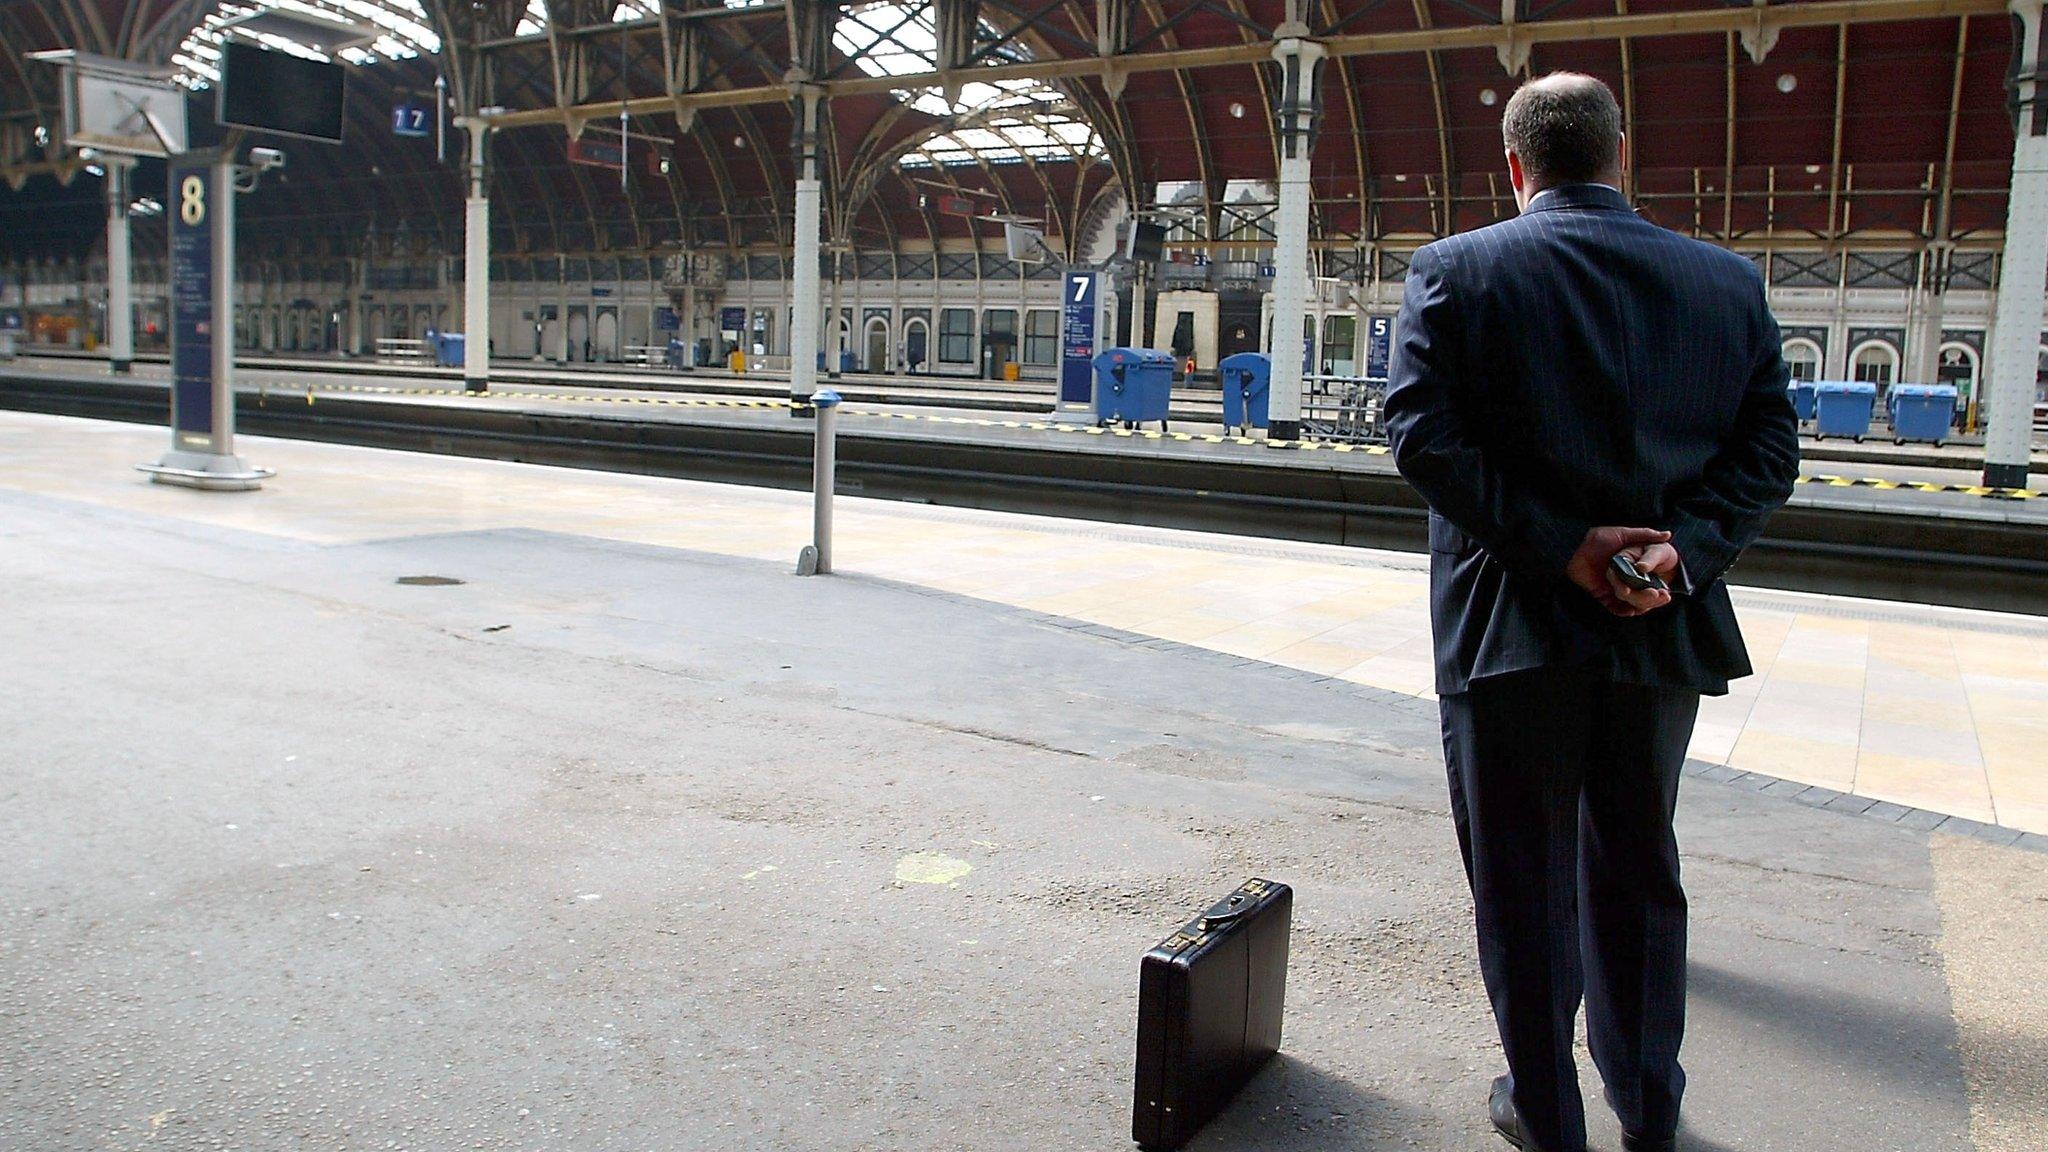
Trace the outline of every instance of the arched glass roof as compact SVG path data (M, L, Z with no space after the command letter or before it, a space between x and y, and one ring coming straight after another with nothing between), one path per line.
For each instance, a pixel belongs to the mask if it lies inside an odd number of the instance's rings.
M969 81L961 86L958 100L949 102L939 88L914 89L904 94L912 107L933 117L946 118L975 111L974 125L936 135L904 157L903 164L917 166L1087 159L1105 154L1100 138L1067 97L1056 88L1031 80L1001 80L992 82ZM937 45L933 5L872 0L847 7L836 26L835 45L869 75L886 76L929 71L936 65ZM1006 53L1016 59L1028 58L1019 45Z
M243 30L243 34L270 48L317 60L336 58L361 66L385 59L403 59L439 53L441 44L418 0L241 0L221 4L187 35L172 56L179 82L193 89L206 88L220 79L221 46L230 33L227 24L267 11L277 11L310 20L367 27L382 33L364 46L343 48L331 54L318 46L271 32Z

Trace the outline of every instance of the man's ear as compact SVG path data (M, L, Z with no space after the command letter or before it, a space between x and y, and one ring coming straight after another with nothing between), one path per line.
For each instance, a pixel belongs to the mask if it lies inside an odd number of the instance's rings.
M1518 193L1524 188L1526 181L1526 175L1520 157L1510 148L1505 152L1509 171L1512 188Z

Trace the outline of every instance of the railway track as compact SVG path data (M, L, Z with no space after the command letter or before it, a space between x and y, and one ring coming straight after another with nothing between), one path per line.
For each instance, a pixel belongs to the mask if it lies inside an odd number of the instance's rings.
M494 384L670 392L693 395L785 400L790 395L786 377L736 374L708 369L680 372L669 369L621 366L615 369L544 367L525 362L496 361L490 372ZM1051 383L1018 383L943 376L888 376L852 374L828 382L847 402L1040 415L1052 409ZM373 377L392 377L460 384L462 371L422 363L277 356L241 356L237 368L249 373L298 371ZM1220 395L1197 393L1176 393L1168 415L1171 421L1213 425L1222 422ZM41 350L23 360L32 364L35 358L67 362L105 363L97 354ZM168 357L160 352L136 355L136 364L168 364Z
M1423 506L1415 493L1391 471L1327 467L1319 455L1262 454L1255 460L1202 453L1171 456L1065 450L994 440L888 436L843 427L838 451L842 491L865 496L1270 537L1419 551L1426 547ZM408 450L792 488L809 486L811 426L793 421L723 422L619 419L616 414L408 402L388 397L322 395L317 406L252 392L237 395L237 426L247 433ZM2048 529L1995 516L1958 516L1901 505L1881 512L1796 497L1744 559L1736 579L1750 585L2048 615ZM0 407L153 424L167 424L168 404L164 385L141 381L15 376L0 383Z

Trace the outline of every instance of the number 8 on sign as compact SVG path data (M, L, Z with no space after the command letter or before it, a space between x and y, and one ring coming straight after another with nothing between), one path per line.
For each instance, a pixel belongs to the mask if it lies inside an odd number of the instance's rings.
M205 218L204 182L199 175L187 175L180 184L180 215L185 225L195 227L201 224Z

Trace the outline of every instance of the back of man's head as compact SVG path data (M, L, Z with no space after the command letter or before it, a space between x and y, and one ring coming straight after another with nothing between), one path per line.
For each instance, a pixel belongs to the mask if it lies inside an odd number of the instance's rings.
M1502 126L1506 147L1518 157L1529 177L1541 187L1600 181L1618 175L1622 112L1611 90L1597 78L1578 73L1555 72L1525 83L1510 97L1504 112Z

